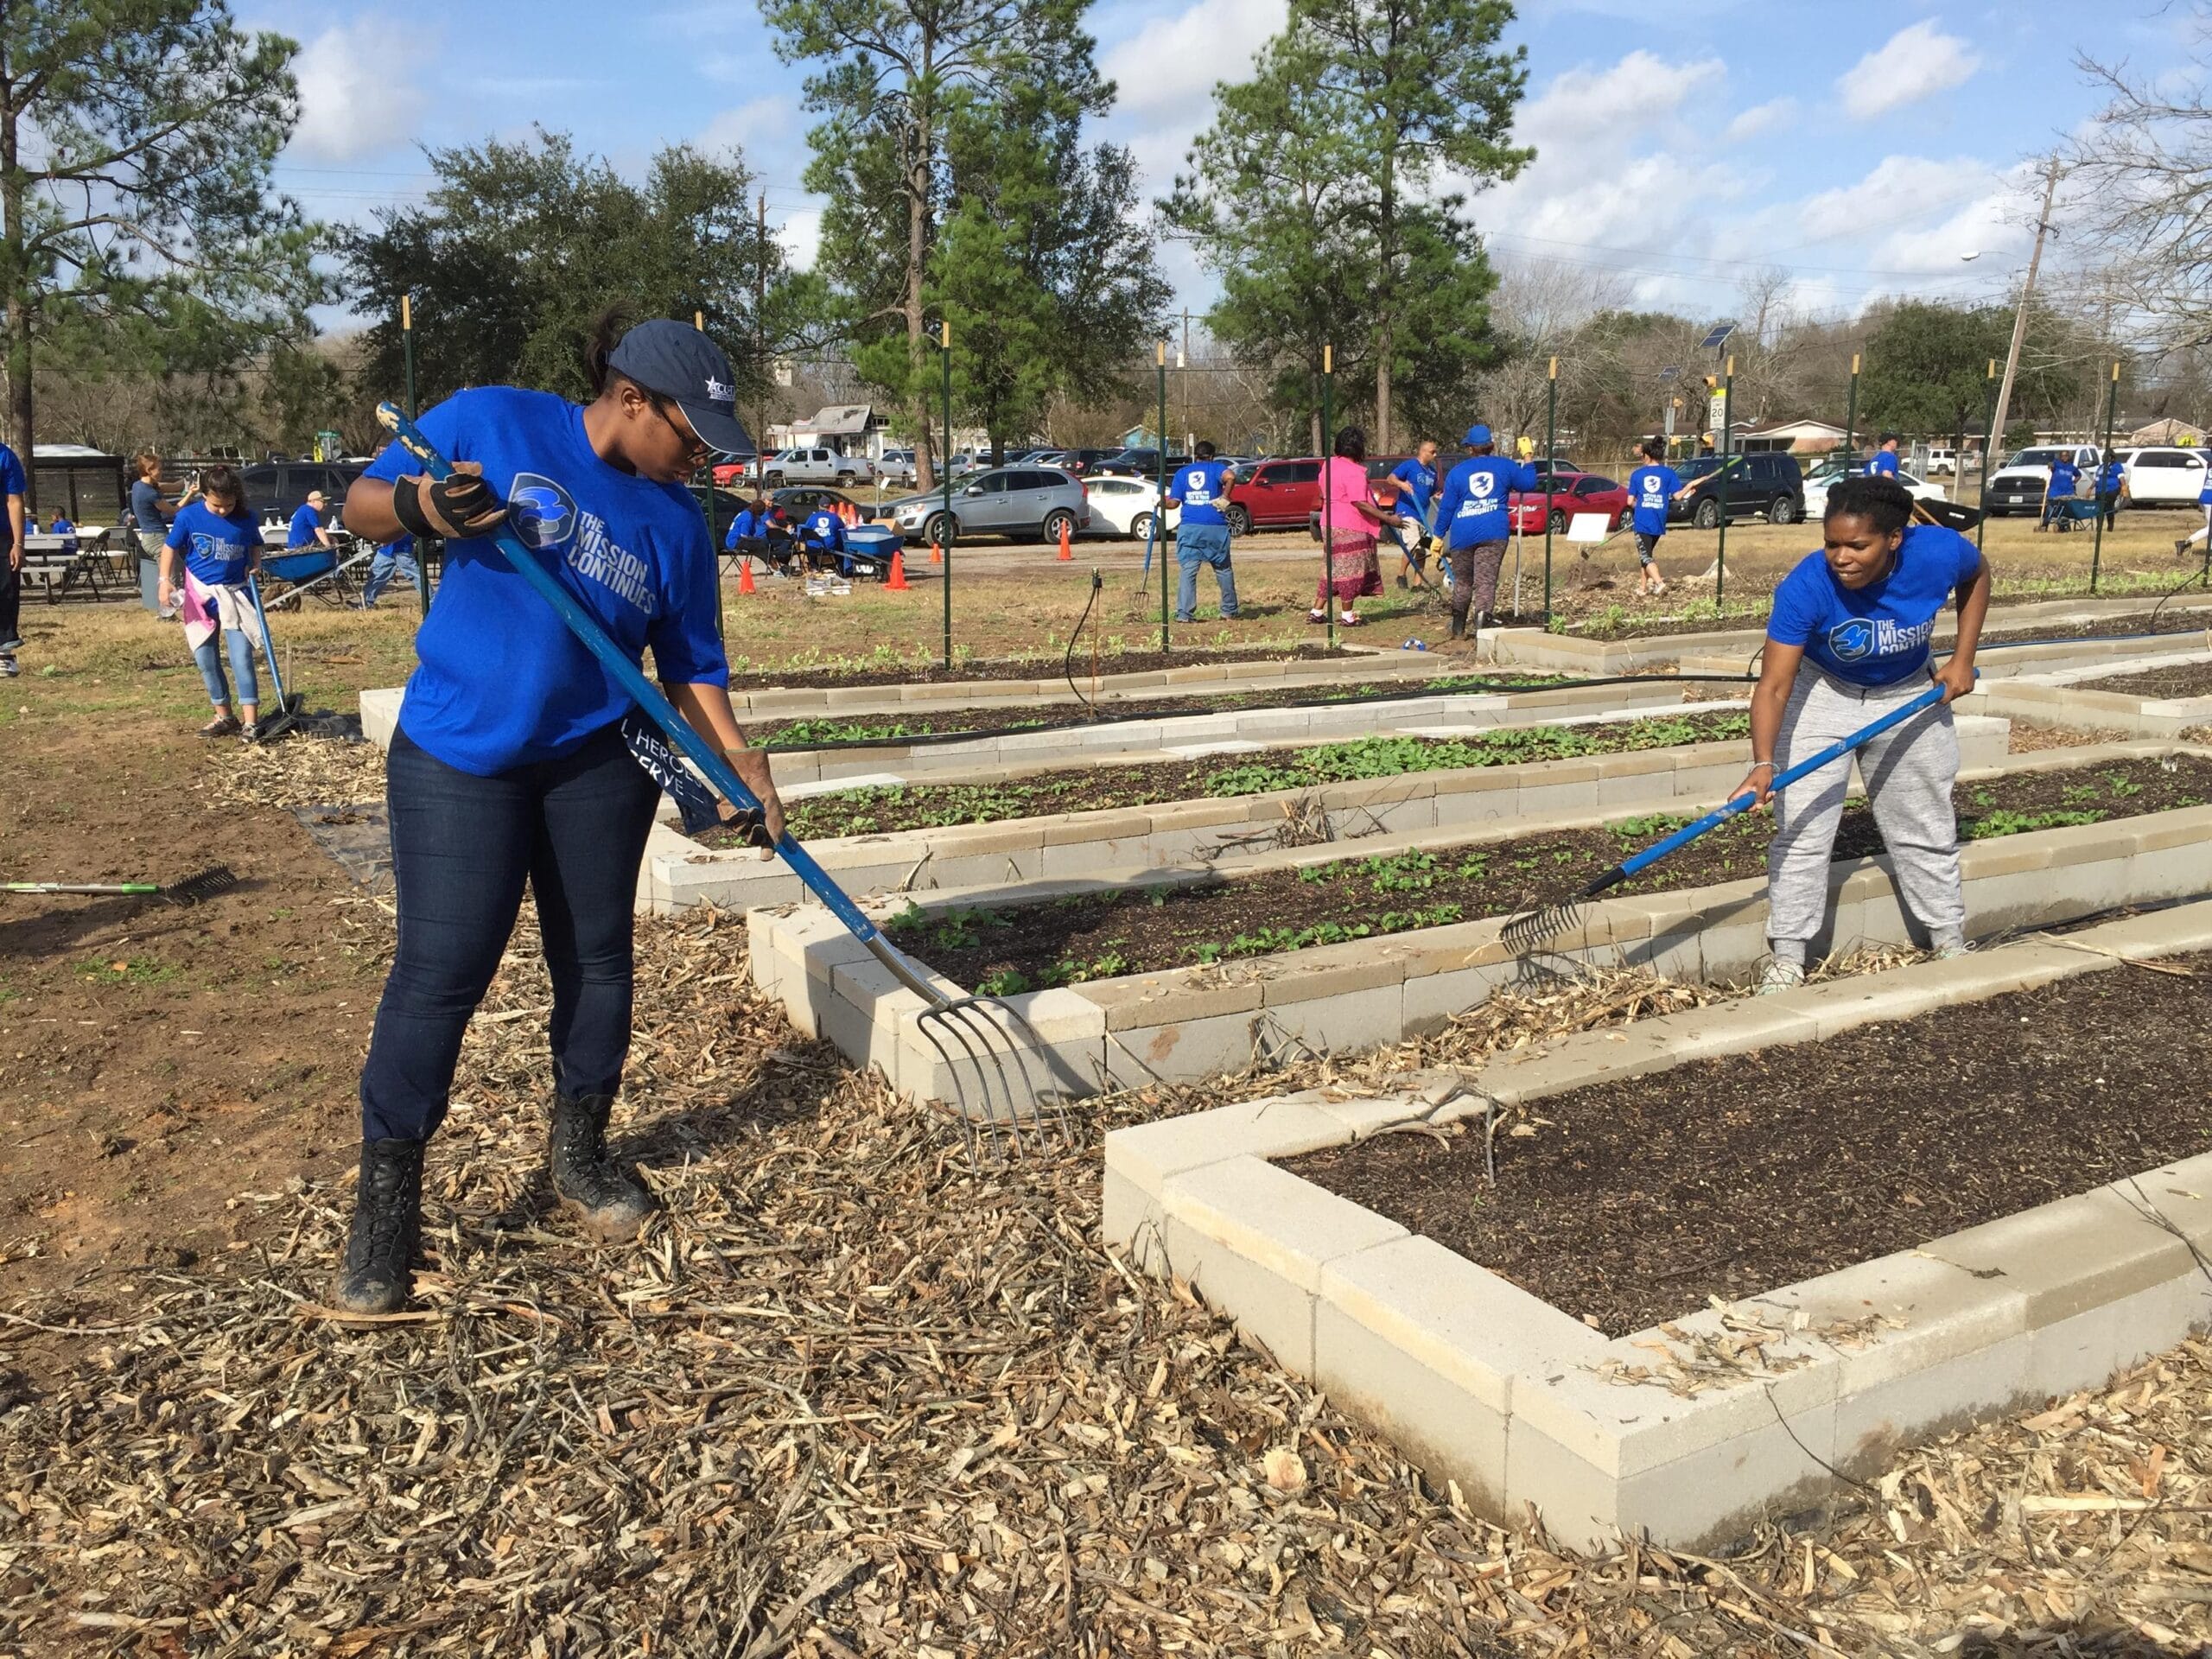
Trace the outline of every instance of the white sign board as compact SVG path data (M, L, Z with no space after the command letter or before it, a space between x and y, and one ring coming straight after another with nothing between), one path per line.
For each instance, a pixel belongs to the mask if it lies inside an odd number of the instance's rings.
M1726 397L1725 392L1716 391L1710 395L1707 428L1718 435L1722 430L1727 419Z
M1567 532L1567 539L1571 543L1596 544L1606 541L1609 532L1609 515L1600 512L1577 512L1572 516Z

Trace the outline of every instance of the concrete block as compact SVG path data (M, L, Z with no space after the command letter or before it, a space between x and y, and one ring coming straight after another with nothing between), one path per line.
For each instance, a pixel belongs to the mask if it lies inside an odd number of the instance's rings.
M1281 1096L1235 1103L1205 1112L1109 1131L1105 1142L1105 1166L1147 1201L1158 1201L1168 1178L1212 1163L1247 1154L1265 1159L1282 1158L1345 1143L1351 1138L1343 1125L1306 1102ZM1109 1230L1107 1243L1127 1243L1127 1238Z
M1402 987L1395 977L1377 986L1301 1001L1265 1003L1257 1018L1262 1041L1268 1048L1323 1054L1354 1052L1397 1041L1402 1033ZM1249 1023L1253 1016L1238 1016Z
M404 687L365 689L359 695L359 704L363 737L380 749L388 751L396 733L404 692Z
M1431 1109L1424 1101L1401 1094L1380 1097L1363 1097L1344 1101L1319 1098L1313 1103L1317 1109L1344 1126L1353 1141L1363 1140L1394 1124L1414 1121L1425 1116Z
M1923 1248L1929 1257L1973 1272L2001 1274L2005 1287L2024 1296L2025 1327L2033 1332L2152 1287L2165 1285L2196 1269L2188 1247L2138 1212L2108 1188L2061 1199L1940 1237Z
M1378 942L1364 940L1344 944L1313 948L1287 955L1275 969L1260 979L1262 1006L1273 1007L1310 1001L1401 983L1405 971L1404 959Z
M1497 985L1514 977L1510 968L1502 964L1490 968L1471 968L1417 975L1409 971L1402 987L1400 1020L1402 1036L1429 1033L1441 1029L1453 1019L1487 1002Z
M2024 1382L2025 1397L2038 1401L2102 1386L2113 1374L2176 1344L2186 1336L2212 1325L2212 1282L2194 1262L2188 1272L2034 1328L2029 1333Z
M1459 1384L1435 1372L1400 1347L1324 1300L1314 1306L1314 1382L1341 1408L1383 1433L1439 1485L1455 1481L1471 1509L1497 1519L1506 1519L1509 1418L1500 1408L1484 1403Z
M1161 1192L1166 1216L1210 1243L1225 1248L1310 1294L1320 1293L1323 1272L1331 1262L1408 1236L1405 1227L1249 1154L1169 1177Z
M1245 1013L1110 1030L1103 1040L1103 1067L1112 1087L1141 1088L1159 1081L1197 1081L1224 1073L1243 1071L1253 1064L1263 1011Z
M1107 1031L1123 1031L1157 1026L1167 1018L1198 1019L1255 1011L1263 1003L1263 982L1255 973L1229 979L1217 970L1176 970L1089 982L1077 993L1102 1010Z

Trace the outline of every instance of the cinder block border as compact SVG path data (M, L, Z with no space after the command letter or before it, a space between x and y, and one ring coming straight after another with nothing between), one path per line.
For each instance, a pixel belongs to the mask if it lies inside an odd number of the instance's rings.
M2212 696L2190 698L2160 698L2100 689L2098 682L2110 677L2212 659L2212 647L2202 639L2191 650L2150 654L1989 683L1978 691L1988 712L2031 725L2085 730L2114 730L2145 739L2172 738L2190 728L2212 723ZM2133 646L2139 653L2147 642L2137 641Z
M1037 1087L1065 1097L1161 1082L1192 1083L1268 1061L1378 1046L1435 1028L1529 973L1528 956L1504 943L1504 918L1492 918L1232 963L1163 970L1014 996L1007 1046ZM2117 906L2193 900L2208 893L2212 804L1967 843L1960 853L1969 918L1978 938L2080 920ZM836 1040L856 1064L879 1065L899 1090L922 1100L976 1101L987 1079L969 1063L948 1060L915 1025L920 1001L866 976L830 971L866 956L824 910L788 905L749 912L757 985L782 1001L794 1024ZM1764 880L1758 879L1586 905L1543 949L1546 963L1646 967L1674 977L1712 982L1746 976L1766 955ZM1915 942L1885 858L1839 863L1831 871L1831 929L1821 949ZM924 895L922 909L1042 900L1103 888L1211 880L1205 871L1150 868ZM1526 833L1531 825L1503 823L1471 831L1377 839L1360 849L1381 853L1408 843L1440 850ZM2142 751L2122 744L2025 755L2011 770L2063 770ZM1342 845L1279 849L1236 860L1235 871L1300 867L1344 857ZM901 896L868 901L879 917L914 900ZM1611 1047L1619 1063L1642 1052L1634 1036ZM1875 993L1855 988L1834 992L1839 1002Z
M1273 1166L1271 1160L1358 1140L1396 1124L1440 1124L1626 1074L1911 1015L2148 957L2212 949L2212 903L2202 902L2042 941L1565 1039L1541 1053L1496 1060L1468 1090L1334 1102L1319 1093L1259 1101L1111 1132L1105 1141L1103 1241L1154 1274L1179 1276L1284 1363L1307 1376L1494 1518L1516 1520L1532 1506L1555 1538L1597 1550L1625 1535L1706 1550L1884 1467L1903 1446L2003 1411L2084 1388L2212 1324L2212 1152L1738 1303L1612 1340L1441 1246ZM1751 1328L1761 1340L1755 1363L1732 1370L1702 1365L1694 1385L1681 1363Z

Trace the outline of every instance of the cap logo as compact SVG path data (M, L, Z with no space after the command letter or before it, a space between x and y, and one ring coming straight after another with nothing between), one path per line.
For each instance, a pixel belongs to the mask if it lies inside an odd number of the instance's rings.
M706 381L706 395L710 402L734 402L734 387L717 379L710 375Z

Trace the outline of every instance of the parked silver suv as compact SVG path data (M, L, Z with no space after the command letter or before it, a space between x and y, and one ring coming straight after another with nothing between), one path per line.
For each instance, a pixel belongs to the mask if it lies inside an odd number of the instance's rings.
M994 534L1013 538L1057 541L1064 524L1073 535L1090 524L1090 509L1082 485L1064 470L1009 466L957 480L951 492L949 518L941 491L913 496L890 504L884 511L905 537L948 547L967 535Z

